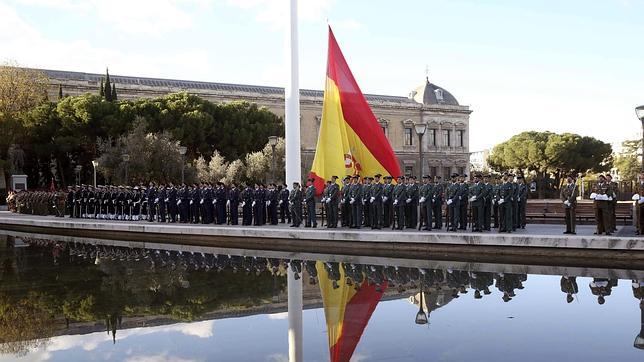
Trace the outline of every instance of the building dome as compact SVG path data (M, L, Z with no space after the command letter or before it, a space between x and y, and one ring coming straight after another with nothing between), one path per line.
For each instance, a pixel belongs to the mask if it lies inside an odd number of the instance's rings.
M442 104L459 106L459 104L455 97L449 92L443 88L431 83L427 78L423 85L418 87L409 94L409 98L418 103L421 103L425 105L431 105Z

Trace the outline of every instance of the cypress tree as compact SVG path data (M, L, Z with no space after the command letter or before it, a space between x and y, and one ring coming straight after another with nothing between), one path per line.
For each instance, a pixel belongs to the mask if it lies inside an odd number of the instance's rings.
M59 84L58 96L58 100L60 100L64 97L63 96L62 84Z
M99 96L103 98L104 96L104 82L103 78L101 78L99 94Z
M106 78L105 85L104 89L105 99L106 100L111 102L113 100L112 93L111 85L110 80L109 71L110 70L106 69Z
M117 101L118 100L117 93L115 85L115 84L116 83L112 84L112 89L111 93L113 101Z

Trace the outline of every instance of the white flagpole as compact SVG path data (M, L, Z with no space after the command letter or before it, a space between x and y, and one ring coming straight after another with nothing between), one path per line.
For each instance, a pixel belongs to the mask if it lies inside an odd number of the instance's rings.
M289 186L296 182L302 182L301 173L300 132L299 76L298 53L298 33L297 0L290 0L289 13L289 28L286 45L289 78L285 88L285 147L286 181ZM302 311L303 307L302 290L302 278L296 280L293 270L289 267L287 274L288 310L288 316L289 328L288 332L289 350L289 362L303 362L302 339Z

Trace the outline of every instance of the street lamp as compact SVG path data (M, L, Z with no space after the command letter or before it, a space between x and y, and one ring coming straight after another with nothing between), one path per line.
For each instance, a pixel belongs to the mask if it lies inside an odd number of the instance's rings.
M635 111L638 118L642 123L642 129L643 133L642 142L642 164L641 169L644 173L644 105L642 105L635 108Z
M180 146L179 148L179 152L182 157L182 161L181 178L181 183L184 184L185 170L185 155L187 151L187 147L183 146Z
M81 165L77 165L75 168L76 176L76 184L79 185L80 185L80 175L82 168L82 166Z
M128 169L129 167L130 155L126 153L122 155L122 158L125 164L125 184L126 186L129 184Z
M275 182L275 174L276 170L274 169L276 168L275 163L275 154L276 146L278 141L278 137L276 136L269 136L268 139L268 143L271 147L272 151L272 166L271 171L272 177L272 181Z
M97 185L97 170L98 164L99 164L97 160L92 160L93 170L93 183L95 188Z
M414 125L415 131L418 136L419 140L419 152L419 175L421 179L423 175L423 163L422 144L422 140L423 136L425 133L427 128L427 124L425 123L415 123Z

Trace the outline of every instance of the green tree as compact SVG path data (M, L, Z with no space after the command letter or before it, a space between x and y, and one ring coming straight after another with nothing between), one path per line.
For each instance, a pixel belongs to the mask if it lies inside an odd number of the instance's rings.
M531 131L521 133L494 147L488 159L488 163L493 170L500 171L513 170L524 173L533 172L537 183L537 187L540 199L545 197L547 189L557 189L564 174L580 172L584 173L603 172L609 170L612 165L612 150L611 145L591 137L584 137L571 133L557 134L550 132L539 132Z
M619 154L615 155L614 165L617 169L621 180L626 181L636 181L641 168L641 163L638 157L638 152L642 146L642 140L629 140L622 142L622 150Z
M103 98L105 94L104 91L104 80L102 77L100 83L99 95L102 99Z
M64 97L63 96L62 84L59 84L58 95L58 100L60 100Z
M111 94L113 99L113 101L117 101L118 99L115 83L113 84L112 85L112 90Z
M104 89L104 94L105 100L109 102L113 101L112 90L111 86L109 73L109 69L106 69L106 77Z

